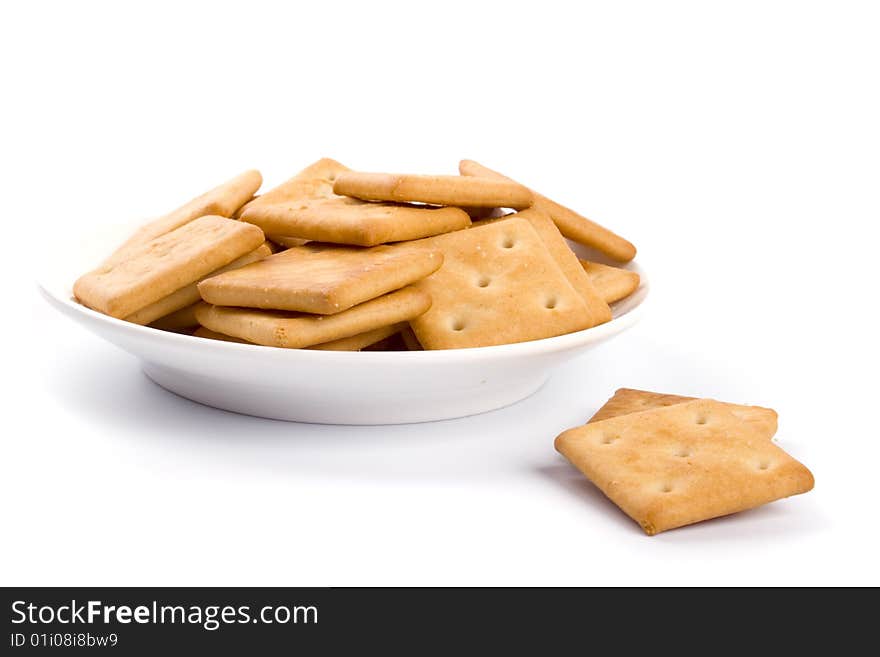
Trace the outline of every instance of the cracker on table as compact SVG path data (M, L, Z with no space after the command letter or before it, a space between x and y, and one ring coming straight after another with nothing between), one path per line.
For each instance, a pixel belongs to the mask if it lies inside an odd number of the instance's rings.
M620 262L628 262L636 256L636 248L628 241L604 227L534 191L534 199L533 206L549 215L564 236L574 241L595 249ZM462 160L459 165L459 170L462 176L470 176L501 181L513 181L509 178L472 160Z
M443 262L443 255L438 250L404 248L400 246L384 246L365 248L312 243L284 251L242 268L205 279L198 286L200 294L206 302L216 305L329 314L337 313L422 279L437 270Z
M633 389L621 388L590 418L589 423L637 412L674 405L695 400L695 398L669 394L658 393ZM725 403L726 408L733 414L748 423L754 424L757 430L766 434L771 438L776 434L778 422L778 414L772 409L763 407Z
M789 496L809 491L813 486L813 477L809 470L773 443L764 427L741 420L726 404L708 400L694 400L590 423L564 432L555 441L555 447L612 501L651 535L670 529L749 509Z
M337 176L333 189L335 193L370 201L413 202L444 206L524 209L532 204L533 196L530 190L512 181L461 176L372 173L348 171Z
M332 315L317 315L292 312L216 306L203 303L196 309L196 315L201 325L211 330L259 344L287 348L303 348L344 338L389 325L411 320L425 312L432 303L428 294L411 286L398 290Z
M104 264L79 278L74 285L74 294L81 303L95 310L121 319L192 283L260 246L264 241L263 233L255 226L226 218L214 216L204 216L132 249L127 258L114 264Z
M588 328L596 324L583 299L568 281L531 224L523 219L510 219L410 243L407 248L427 248L440 251L444 257L444 264L438 271L414 285L432 296L433 305L427 313L411 321L411 326L424 349L444 349L489 346L546 338Z

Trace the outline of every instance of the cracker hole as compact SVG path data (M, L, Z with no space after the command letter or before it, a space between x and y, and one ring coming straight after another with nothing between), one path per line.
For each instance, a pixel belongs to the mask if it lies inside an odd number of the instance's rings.
M765 470L769 469L770 465L768 461L763 461L759 463L758 468L760 470Z
M477 286L481 288L485 288L489 286L490 282L489 278L484 276L484 277L479 278L477 282Z
M708 419L707 415L702 414L696 417L695 423L698 425L703 425L707 424L708 420Z
M550 309L554 309L557 305L557 299L554 297L550 297L545 300L545 308Z
M682 448L676 452L676 456L684 458L689 456L691 455L691 451L690 450L686 448Z
M462 331L465 327L464 321L460 320L454 320L451 325L451 329L454 331L458 332Z
M513 248L515 241L513 237L505 237L501 243L501 247L507 249Z
M673 489L672 485L668 483L664 483L659 490L663 493L668 493L672 491Z
M604 434L601 440L601 444L605 445L609 445L613 443L620 438L615 434Z

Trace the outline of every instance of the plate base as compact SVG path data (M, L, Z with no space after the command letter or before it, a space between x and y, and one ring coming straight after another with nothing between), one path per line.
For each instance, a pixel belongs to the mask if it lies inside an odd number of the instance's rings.
M145 375L159 386L175 394L208 406L238 413L277 420L324 424L351 425L375 425L417 423L457 418L495 410L518 402L532 395L549 380L549 375L543 373L518 380L505 379L498 383L484 382L478 390L462 388L450 390L435 390L433 394L421 397L411 396L390 405L387 399L372 399L368 391L361 400L351 399L343 406L318 397L309 385L279 387L276 380L273 385L255 389L243 390L241 385L224 379L195 375L190 372L143 361L142 366Z

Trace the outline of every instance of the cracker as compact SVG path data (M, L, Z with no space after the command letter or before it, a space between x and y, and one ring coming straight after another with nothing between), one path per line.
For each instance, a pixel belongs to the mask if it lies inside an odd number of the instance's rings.
M424 349L448 349L496 345L546 338L588 328L595 324L584 301L567 280L530 223L522 218L500 221L411 243L408 248L427 248L439 250L444 255L444 265L436 272L414 285L429 294L433 300L432 309L410 323Z
M638 273L624 269L584 260L580 260L579 262L584 271L588 274L594 287L606 302L610 304L620 300L630 295L639 287L640 277Z
M696 398L631 389L621 388L590 418L589 423L642 411L674 405L695 400ZM728 410L743 421L752 424L760 431L765 433L771 438L776 434L778 423L778 415L773 409L756 406L752 406L724 403Z
M407 350L412 351L421 351L423 348L411 327L408 324L401 332L401 338Z
M188 285L126 317L125 321L143 325L151 323L165 316L198 302L200 297L197 285L197 280ZM228 264L209 274L208 277L245 266L271 255L271 248L265 242L263 245Z
M554 445L610 499L651 535L670 529L753 508L775 500L809 491L815 482L809 470L770 441L766 431L737 417L725 404L709 400L696 400L609 419L569 430L558 436Z
M303 239L362 246L372 246L385 243L412 240L466 228L472 223L467 213L459 208L447 207L429 207L381 203L370 203L350 198L336 197L334 198L310 199L260 206L246 211L243 215L243 220L257 225L270 235L294 235Z
M288 348L303 348L351 336L385 326L411 320L425 312L431 305L430 295L410 286L333 315L310 315L301 313L233 308L201 304L195 312L200 324L214 331L241 338L258 344Z
M622 388L617 390L611 398L590 418L589 423L596 422L610 418L629 414L673 405L689 401L693 401L697 398L651 392L633 389Z
M198 304L197 302L173 312L150 323L149 326L156 329L170 331L178 331L198 326L198 322L195 316L195 309Z
M530 208L525 210L496 219L487 220L483 223L519 218L528 220L536 231L549 252L573 287L582 297L592 318L592 324L597 325L612 320L611 309L600 292L596 289L590 276L585 270L574 253L549 216L543 212L534 208Z
M264 240L262 232L256 226L221 217L205 216L194 220L131 251L127 259L116 264L105 264L79 278L74 285L74 294L81 303L97 311L119 318L124 318L149 305L257 248Z
M130 257L141 245L170 232L200 217L208 215L227 217L232 217L247 201L251 199L262 183L262 177L257 170L249 170L208 191L168 214L152 221L141 227L106 260L104 264L115 264Z
M627 262L636 256L636 248L628 241L604 227L534 191L534 207L548 214L564 236L574 241L595 249L618 261ZM472 160L462 160L459 165L459 170L462 175L502 181L513 181L509 178Z
M318 350L339 351L358 351L382 341L399 332L405 324L399 323L393 325L382 327L352 336L312 346L308 349Z
M206 302L216 305L329 314L337 313L422 279L437 270L443 262L443 256L437 250L404 248L400 246L383 246L368 248L311 244L284 251L246 267L209 278L198 284L199 291Z
M497 208L502 207L522 209L532 205L533 196L530 190L512 181L504 180L445 175L422 175L355 172L349 171L337 176L333 189L334 193L372 201L409 202L425 203L435 205Z
M245 340L213 331L204 327L199 327L194 331L193 336L203 338L221 341L231 342L245 344L250 344Z
M328 198L333 196L333 183L338 174L350 170L338 162L329 158L322 158L302 170L294 176L276 187L269 190L246 205L241 211L240 216L257 207L279 203L288 203L310 198Z

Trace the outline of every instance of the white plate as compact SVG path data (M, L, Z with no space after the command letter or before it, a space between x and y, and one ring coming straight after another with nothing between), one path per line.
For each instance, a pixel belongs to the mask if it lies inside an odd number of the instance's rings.
M480 348L414 352L339 352L284 349L209 340L147 328L102 315L78 304L72 298L72 282L120 242L126 231L119 227L91 240L81 248L51 254L49 274L38 283L45 298L63 314L140 359L145 374L162 387L194 401L230 411L283 420L335 424L393 424L448 419L492 410L520 401L540 389L560 363L615 336L636 323L649 289L644 271L633 262L627 267L641 274L642 284L634 294L613 306L614 320L590 329L552 338L516 344Z

